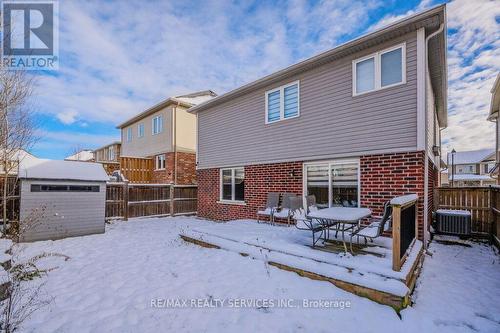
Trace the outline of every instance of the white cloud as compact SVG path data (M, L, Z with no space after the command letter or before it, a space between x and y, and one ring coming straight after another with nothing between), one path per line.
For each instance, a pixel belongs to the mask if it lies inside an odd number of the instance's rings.
M56 116L63 124L68 125L69 125L75 122L77 118L78 114L79 113L73 110L66 110L62 112L56 114Z

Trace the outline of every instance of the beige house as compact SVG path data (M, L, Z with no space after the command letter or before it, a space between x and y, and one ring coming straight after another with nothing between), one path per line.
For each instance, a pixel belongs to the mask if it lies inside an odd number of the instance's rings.
M492 178L490 174L493 170L495 166L495 149L482 149L480 150L456 152L452 158L452 153L448 154L447 162L448 168L442 172L441 183L442 186L464 187L469 186L488 186L496 183L495 179Z
M102 164L107 173L110 174L114 171L120 169L121 144L122 143L118 141L116 141L111 143L97 149L93 152L95 157L95 161Z
M500 181L498 176L499 172L500 154L500 148L499 144L500 136L500 120L499 116L500 110L500 72L497 77L491 90L491 94L492 94L490 106L490 111L488 119L490 121L495 122L496 126L495 137L496 144L495 149L495 154L496 166L492 172L492 176L496 178L498 183L500 184Z
M196 146L197 116L186 111L193 106L202 103L216 96L213 91L207 90L185 95L169 98L150 108L117 126L121 131L121 157L128 157L153 159L152 182L159 183L191 184L196 183Z

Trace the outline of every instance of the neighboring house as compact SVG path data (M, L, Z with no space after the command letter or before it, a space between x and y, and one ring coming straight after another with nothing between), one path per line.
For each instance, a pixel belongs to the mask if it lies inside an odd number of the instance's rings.
M18 174L19 164L24 161L29 161L37 159L35 156L28 152L22 149L17 149L8 154L10 155L8 159L9 160L7 168L9 175L13 176L14 177ZM2 162L0 162L0 175L5 175L5 170L4 166ZM1 153L0 154L0 158L2 158Z
M481 150L456 152L453 158L451 153L448 153L447 160L448 169L444 172L447 176L442 178L441 184L455 187L474 186L486 186L495 184L496 180L492 178L490 174L493 170L495 166L495 149L483 149ZM448 180L445 183L445 178Z
M495 147L495 154L496 166L491 173L492 177L496 178L498 183L500 184L499 170L500 168L500 147L499 143L500 137L500 120L499 116L500 110L500 72L497 77L491 90L491 94L490 111L488 119L490 121L495 122L496 126L495 135L496 146Z
M198 117L197 175L198 179L198 216L221 220L244 218L256 218L256 211L264 208L267 192L290 192L304 195L315 194L319 204L326 207L337 205L370 207L375 216L381 215L384 203L397 195L408 193L418 193L419 238L426 237L433 205L432 192L438 182L440 163L440 129L447 126L446 17L444 4L397 22L236 89L189 110Z
M117 141L104 146L94 150L95 161L102 164L107 173L111 174L115 171L120 169L121 144L121 142Z
M88 149L84 149L76 153L65 158L63 159L66 161L77 161L88 162L92 162L95 160L94 157L94 153L92 150Z
M121 131L121 157L130 157L153 158L152 182L157 183L196 184L195 158L196 146L196 116L186 111L193 106L202 103L216 96L213 91L208 90L185 95L169 98L117 126Z

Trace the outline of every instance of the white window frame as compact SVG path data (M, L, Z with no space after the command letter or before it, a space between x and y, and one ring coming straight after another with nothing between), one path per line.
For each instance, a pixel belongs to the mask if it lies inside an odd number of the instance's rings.
M361 178L360 159L337 159L333 160L310 162L303 163L303 197L307 197L307 166L328 166L328 206L332 207L333 202L332 201L332 166L336 165L349 164L356 164L358 169L357 176L357 184L358 190L357 201L358 207L360 207L361 189Z
M166 158L165 154L155 155L155 170L165 170L166 168ZM160 164L162 164L161 161L163 161L163 165Z
M128 129L127 127L126 136L126 140L127 142L131 142L132 140L133 135L132 128L133 127L129 127Z
M245 172L244 167L233 167L229 168L221 168L220 171L220 180L219 185L220 189L219 198L220 202L240 203L244 203L246 201L242 200L235 200L235 170L240 169L244 170ZM228 171L226 170L231 170L231 199L223 199L223 171Z
M163 129L163 116L161 115L157 115L159 116L155 116L152 120L152 135L156 135L162 133ZM158 131L159 132L155 133L155 121L156 119L160 119L162 121L158 121Z
M300 80L295 81L265 92L265 124L270 124L285 120L292 119L296 118L300 116ZM285 118L284 111L284 89L294 85L297 85L297 115L290 117ZM278 120L270 121L268 119L268 95L277 91L280 91L280 117Z
M352 61L352 88L353 96L357 96L392 87L400 85L406 84L406 42L404 42L389 48L384 49L361 58L356 59ZM381 83L382 79L381 64L381 56L386 53L393 51L400 48L402 49L401 55L402 57L402 81L388 85L382 87ZM361 62L372 58L374 59L374 89L358 93L356 89L356 78L357 74L356 69L356 65Z
M144 129L145 131L144 123L139 123L137 126L137 137L140 138L144 137ZM141 130L142 128L142 132Z

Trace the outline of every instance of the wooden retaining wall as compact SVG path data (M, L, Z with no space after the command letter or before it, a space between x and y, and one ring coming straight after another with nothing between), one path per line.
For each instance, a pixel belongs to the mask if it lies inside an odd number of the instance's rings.
M126 219L135 217L176 215L189 214L196 214L197 204L197 185L191 185L151 184L130 184L126 182L122 183L108 183L106 197L106 219Z

